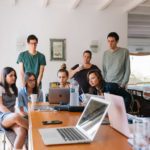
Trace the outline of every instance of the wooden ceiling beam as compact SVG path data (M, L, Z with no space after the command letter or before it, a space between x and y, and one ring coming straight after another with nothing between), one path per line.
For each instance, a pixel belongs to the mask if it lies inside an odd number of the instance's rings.
M134 0L130 1L127 5L125 5L123 9L124 9L125 12L129 12L130 11L138 6L140 6L140 4L141 4L147 1L148 0Z
M10 0L12 6L15 6L17 4L17 0Z
M76 9L79 5L81 1L82 0L73 0L72 4L71 2L71 7L69 8L73 9Z
M113 1L114 0L104 0L99 4L98 9L99 10L103 10L107 8Z
M51 0L41 0L41 6L45 8L49 5L50 1Z

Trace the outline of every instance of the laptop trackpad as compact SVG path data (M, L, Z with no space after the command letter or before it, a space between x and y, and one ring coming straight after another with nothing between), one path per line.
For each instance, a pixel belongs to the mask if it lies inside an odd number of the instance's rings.
M52 128L42 128L44 129L39 129L40 134L42 137L42 139L45 145L50 145L51 143L53 144L57 143L55 144L62 143L63 141L63 144L65 140L63 139L56 129Z

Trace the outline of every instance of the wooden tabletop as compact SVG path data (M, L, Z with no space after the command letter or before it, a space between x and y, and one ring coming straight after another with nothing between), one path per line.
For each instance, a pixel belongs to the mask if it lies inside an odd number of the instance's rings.
M40 128L50 128L55 127L72 126L76 125L77 122L81 114L81 113L74 112L60 111L43 112L35 111L30 111L30 107L29 110L29 125L30 123L29 132L29 136L30 142L29 140L30 148L30 149L35 150L78 150L76 149L83 150L88 150L86 149L93 150L132 150L131 146L128 144L127 140L128 139L107 125L101 125L99 130L93 142L89 144L78 144L64 145L46 146L44 145L41 137L38 130ZM63 121L63 124L57 125L42 125L42 121L44 121L45 120L59 120Z

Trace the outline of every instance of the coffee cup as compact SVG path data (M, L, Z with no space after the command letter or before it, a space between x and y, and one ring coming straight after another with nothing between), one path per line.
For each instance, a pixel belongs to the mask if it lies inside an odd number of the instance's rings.
M31 98L31 102L37 102L37 94L31 94L30 97Z

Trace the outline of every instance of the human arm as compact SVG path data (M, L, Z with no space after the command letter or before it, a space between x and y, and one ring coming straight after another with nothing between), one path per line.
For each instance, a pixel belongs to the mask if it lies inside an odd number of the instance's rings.
M105 60L105 52L103 56L102 69L102 74L104 79L107 73L105 63L106 63Z
M22 87L26 86L25 85L24 76L24 67L22 62L20 62L19 65L19 71L21 82Z
M27 111L26 113L27 109L25 110L26 105L25 104L24 100L25 100L22 94L24 89L20 90L22 91L19 91L18 95L18 99L16 104L17 108L17 110L18 110L20 115L23 116L27 115Z
M81 67L78 65L80 64L76 65L69 70L69 78L71 79L75 74L81 70Z
M7 108L7 107L3 105L2 96L0 96L0 111L4 113L9 112L11 111Z
M3 87L0 86L0 111L4 113L6 112L10 112L10 110L3 104L3 100L2 96L5 91Z
M122 89L123 87L124 89L127 84L129 80L130 74L130 62L129 53L127 49L125 56L125 67L124 65L125 69L124 75L121 85Z
M28 113L24 111L24 107L20 107L19 110L19 114L22 116L26 116L27 114Z
M37 85L39 86L42 79L45 67L46 66L42 65L40 67L39 74L37 80Z
M17 64L19 64L19 74L21 82L21 86L24 87L25 86L24 75L25 72L24 67L24 57L25 59L24 54L23 52L21 53L20 53L17 60Z
M46 65L46 59L44 55L42 54L41 53L39 57L40 59L40 64L38 73L37 82L38 87L39 86L43 77L44 70Z

